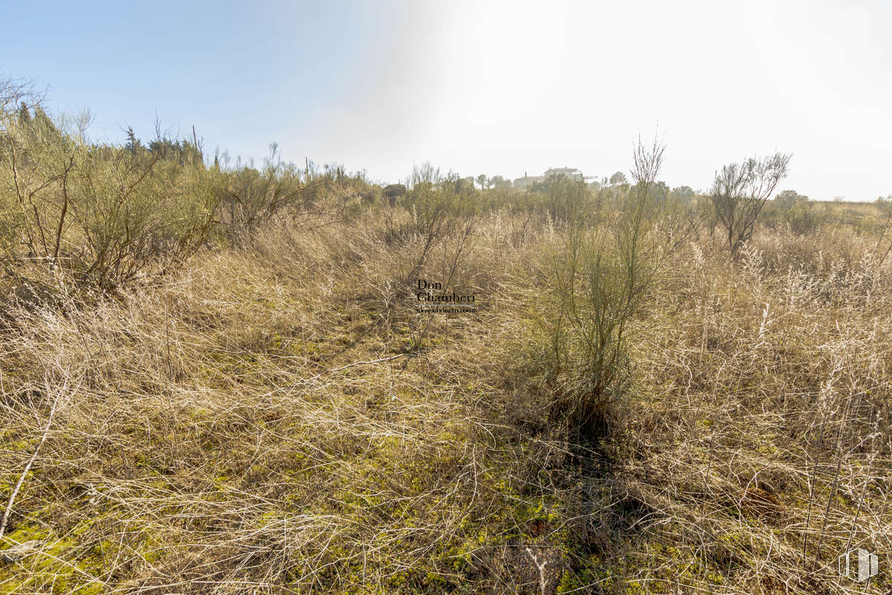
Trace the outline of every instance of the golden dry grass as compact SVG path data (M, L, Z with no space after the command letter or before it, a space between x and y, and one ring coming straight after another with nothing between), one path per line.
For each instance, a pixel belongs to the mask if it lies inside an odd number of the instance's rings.
M762 230L736 263L705 235L689 242L666 268L634 330L634 386L615 410L615 432L598 443L576 444L547 422L550 395L536 357L546 280L540 256L561 234L547 223L496 212L481 219L464 252L458 238L448 238L427 257L419 277L438 281L454 272L454 285L480 296L477 313L422 315L415 310L409 274L420 257L421 244L388 236L385 213L377 209L350 220L276 221L243 248L210 250L193 258L182 272L115 295L87 300L54 278L52 306L22 299L4 306L0 334L0 391L4 421L0 447L0 493L5 501L41 437L51 402L60 397L48 435L15 503L4 547L36 540L36 551L0 566L0 593L845 593L889 591L882 558L891 552L889 376L892 270L872 257L874 240L842 227L804 238ZM837 576L836 555L858 545L880 554L882 575L865 587Z

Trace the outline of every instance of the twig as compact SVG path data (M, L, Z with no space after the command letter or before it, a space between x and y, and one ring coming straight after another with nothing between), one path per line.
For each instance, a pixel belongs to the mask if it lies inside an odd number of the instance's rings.
M403 353L379 359L364 361L358 361L336 368L326 370L308 379L299 382L308 383L312 382L326 374L337 372L356 366L380 363L394 360L399 358L408 356L408 353Z
M36 459L41 448L48 436L49 431L56 409L59 399L63 391L59 390L57 393L52 405L46 425L43 431L39 442L32 455L28 461L11 494L1 521L0 522L0 539L3 538L14 503L17 496L32 465Z
M547 586L547 581L545 573L545 568L548 563L547 559L540 564L537 556L535 556L529 547L525 547L526 551L532 559L539 573L539 582L541 594L545 595Z
M847 403L839 426L837 430L836 443L835 447L837 460L831 490L824 513L824 518L818 539L813 567L816 567L820 559L822 545L827 527L832 506L838 488L842 459L841 446L840 446L842 435L848 419L848 415L851 404L851 398Z

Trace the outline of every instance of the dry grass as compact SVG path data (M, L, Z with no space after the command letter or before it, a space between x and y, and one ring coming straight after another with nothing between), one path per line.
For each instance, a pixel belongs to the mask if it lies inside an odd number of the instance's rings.
M882 566L890 548L889 338L892 270L871 260L872 240L840 227L806 239L762 231L737 264L705 236L678 252L633 330L634 387L617 412L617 433L599 443L575 444L546 422L551 396L535 356L543 279L541 255L560 233L544 222L496 212L481 219L466 245L456 236L435 245L418 276L437 281L453 275L455 286L479 296L477 313L423 315L415 311L409 276L425 247L389 233L388 212L378 210L351 220L277 221L245 247L199 253L181 273L109 297L86 300L57 279L48 282L58 297L52 306L21 300L4 307L0 335L0 395L5 422L0 440L0 494L8 495L40 440L51 404L59 397L49 433L14 505L4 547L37 540L34 552L0 566L0 593L554 593L881 593L891 588ZM858 545L880 554L881 576L865 587L836 576L836 555Z

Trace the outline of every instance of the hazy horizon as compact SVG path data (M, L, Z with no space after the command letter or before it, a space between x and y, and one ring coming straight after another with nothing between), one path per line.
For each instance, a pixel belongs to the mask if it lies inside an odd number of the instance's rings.
M79 7L55 1L39 12L22 2L8 6L6 22L17 26L3 33L0 76L32 79L47 92L47 105L54 113L92 110L94 138L122 143L127 125L145 139L153 137L155 116L183 137L194 127L210 152L217 148L258 163L276 141L287 161L341 164L383 183L404 179L414 164L426 162L468 176L541 174L546 168L569 166L599 178L630 169L633 139L658 132L668 146L662 178L669 184L708 189L716 169L729 162L780 151L793 153L790 176L779 189L793 189L815 200L872 200L892 193L889 157L892 44L885 34L892 24L892 7L878 2L746 2L733 7L698 1L622 3L394 2L264 3L262 8L234 3L155 3L150 7L119 7L108 2Z

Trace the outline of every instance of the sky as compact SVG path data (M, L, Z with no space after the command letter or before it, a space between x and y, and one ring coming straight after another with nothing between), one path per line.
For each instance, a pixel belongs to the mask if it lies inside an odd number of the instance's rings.
M633 141L658 136L667 146L661 178L670 185L707 190L721 165L779 151L792 153L791 173L778 189L793 189L816 200L872 200L892 193L892 3L885 0L702 0L600 2L493 0L168 1L137 3L44 0L40 3L5 1L0 29L0 77L30 79L46 93L46 105L54 114L91 111L93 139L121 143L128 125L146 141L154 137L156 119L172 134L191 137L193 125L205 148L260 163L275 141L286 161L340 164L382 183L405 179L414 165L426 162L464 176L499 175L510 179L568 165L598 178L631 169Z

